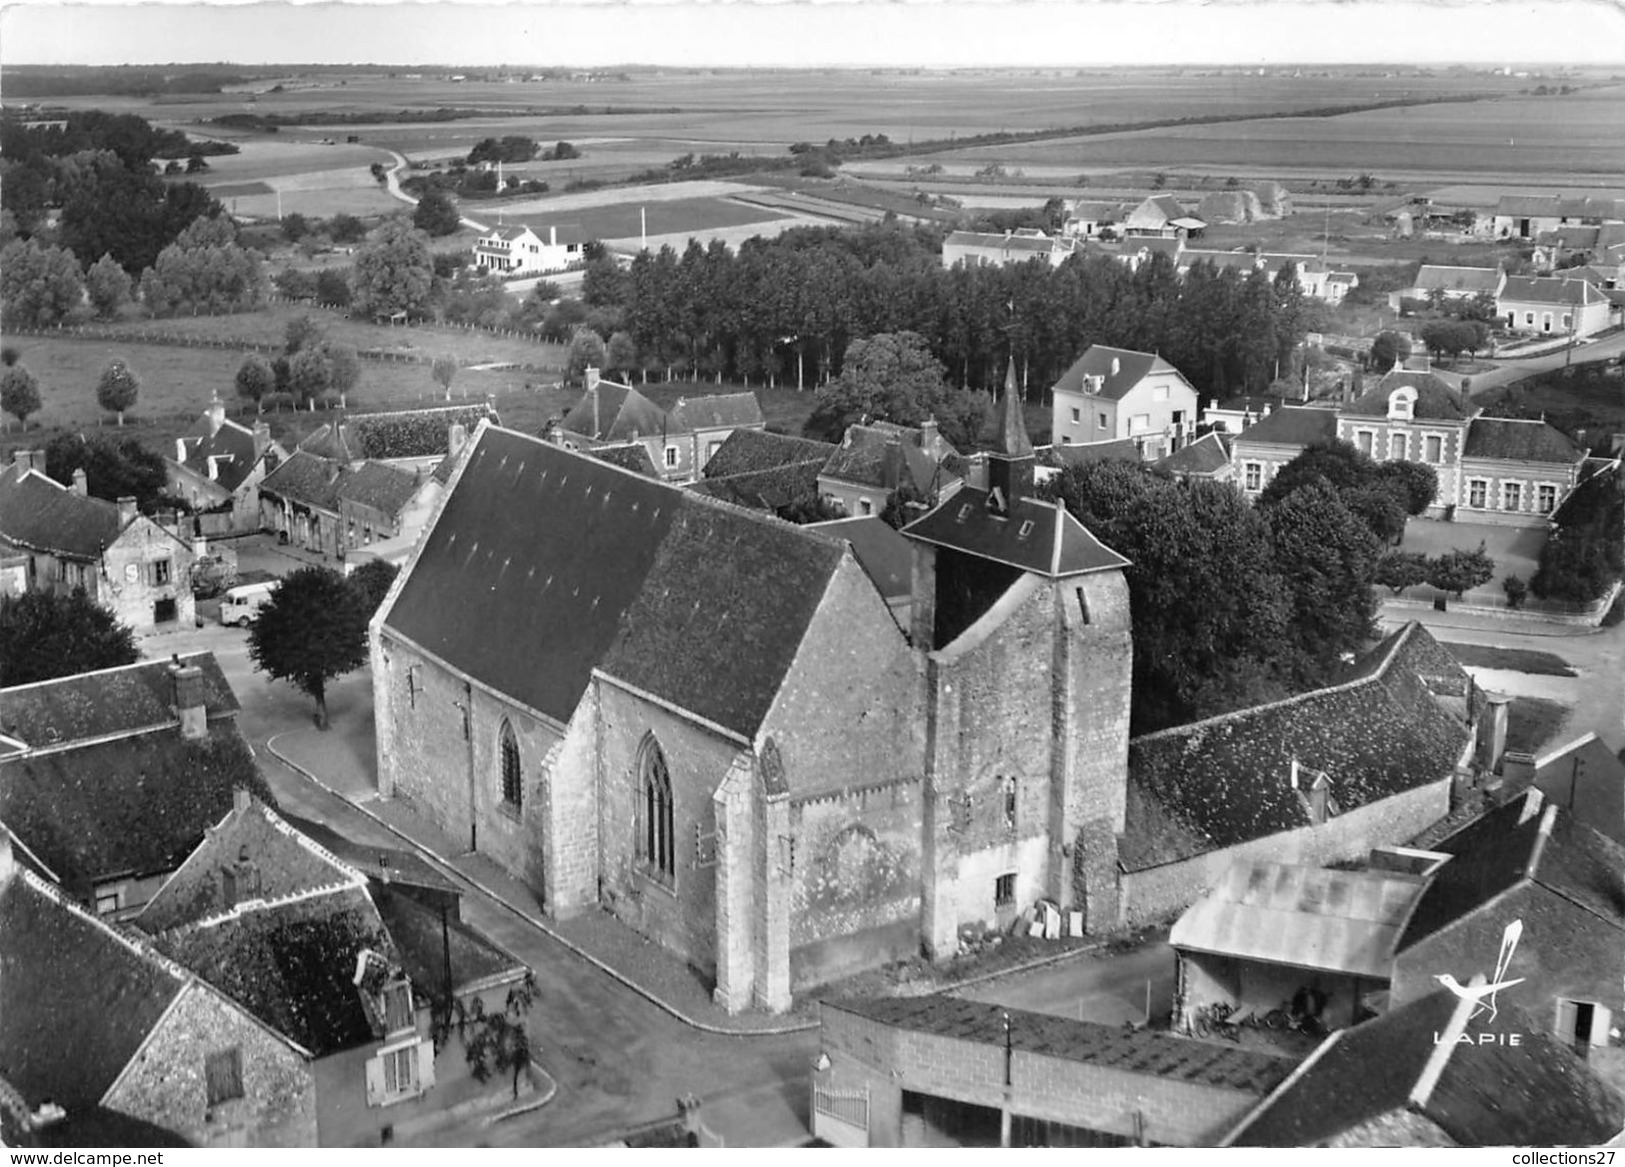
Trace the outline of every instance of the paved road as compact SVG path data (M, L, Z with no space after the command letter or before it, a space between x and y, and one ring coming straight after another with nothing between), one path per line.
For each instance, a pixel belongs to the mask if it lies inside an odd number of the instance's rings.
M1559 368L1569 363L1589 363L1625 354L1625 331L1592 343L1577 345L1570 351L1565 349L1540 356L1518 359L1506 359L1494 362L1497 367L1493 370L1468 375L1470 394L1476 398L1499 386L1537 373ZM1436 370L1459 384L1462 378L1446 369Z

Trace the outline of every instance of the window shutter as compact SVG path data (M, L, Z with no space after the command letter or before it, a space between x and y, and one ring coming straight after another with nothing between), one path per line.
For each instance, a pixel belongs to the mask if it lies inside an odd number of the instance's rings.
M432 1042L423 1041L416 1048L418 1060L418 1087L420 1091L428 1092L435 1084L434 1050Z
M1556 1028L1558 1036L1565 1042L1572 1043L1575 1037L1577 1024L1577 1008L1575 1002L1559 999L1557 1003L1557 1011Z
M375 1056L365 1063L366 1087L366 1100L368 1106L382 1106L385 1093L383 1058Z
M1599 1004L1594 1006L1594 1011L1590 1039L1591 1045L1606 1047L1609 1043L1610 1031L1612 1027L1612 1018L1611 1011L1606 1007Z

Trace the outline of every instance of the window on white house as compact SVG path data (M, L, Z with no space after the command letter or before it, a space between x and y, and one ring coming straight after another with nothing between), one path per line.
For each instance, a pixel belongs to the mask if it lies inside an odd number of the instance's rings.
M679 447L669 445L664 448L664 463L666 468L676 468L679 463Z
M997 877L995 883L995 903L997 907L1009 907L1015 903L1017 873L1012 872Z
M1131 415L1129 433L1134 434L1142 434L1151 431L1151 418L1149 414Z
M1262 483L1262 465L1256 462L1247 462L1244 466L1244 479L1245 489L1252 491L1260 490Z
M1557 487L1553 484L1539 484L1537 488L1537 507L1540 513L1548 514L1555 510L1557 497Z
M1435 435L1428 435L1424 439L1425 461L1432 463L1439 463L1442 459L1442 437Z
M1063 445L1071 445L1072 441L1071 437L1063 435L1061 441Z
M1518 511L1522 509L1522 484L1514 482L1503 483L1503 509L1510 511Z
M1103 429L1109 428L1108 415L1104 412L1098 412L1098 428Z
M1081 408L1071 408L1071 419L1073 423L1081 423Z
M1535 322L1535 313L1531 311L1525 313L1525 324L1528 326L1533 326Z
M228 1101L243 1098L242 1063L240 1046L206 1055L205 1065L206 1105L211 1108Z
M1153 401L1167 401L1169 397L1169 388L1165 385L1153 386Z
M106 915L119 911L122 905L122 895L119 890L115 889L111 891L97 893L95 902L97 915Z
M153 561L151 565L151 585L157 587L168 586L172 581L172 561L166 558Z
M396 1096L414 1092L417 1086L418 1046L412 1045L397 1050L387 1051L382 1054L385 1093L389 1096Z
M860 515L868 516L873 514L873 503L867 498L860 498L858 501L858 507Z
M1561 319L1562 327L1566 330L1571 329L1573 325L1573 318L1572 314L1564 313Z
M1469 506L1475 508L1482 508L1486 505L1487 493L1487 481L1478 479L1469 481Z
M1549 313L1544 313L1542 319L1542 331L1549 333L1552 329L1552 315Z

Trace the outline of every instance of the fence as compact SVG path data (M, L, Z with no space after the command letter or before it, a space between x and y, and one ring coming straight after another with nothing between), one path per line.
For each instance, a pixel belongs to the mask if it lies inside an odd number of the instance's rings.
M861 1129L867 1129L869 1118L869 1092L867 1088L862 1089L840 1090L815 1084L813 1091L813 1106L815 1114L831 1117Z

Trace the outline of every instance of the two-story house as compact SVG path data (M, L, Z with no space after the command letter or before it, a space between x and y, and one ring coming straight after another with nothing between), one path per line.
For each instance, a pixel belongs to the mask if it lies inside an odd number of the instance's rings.
M578 226L566 224L549 226L544 237L526 226L499 226L477 240L473 248L474 264L477 269L507 276L518 276L563 271L584 260L583 248L588 239Z
M597 368L585 369L586 394L557 425L549 428L548 441L584 452L635 441L643 444L663 481L680 484L695 481L732 432L743 429L765 430L766 424L754 394L742 393L680 399L668 412L630 386L601 378Z
M1473 410L1455 389L1435 374L1397 368L1363 393L1358 399L1337 409L1337 437L1377 460L1411 460L1433 466L1439 480L1438 493L1428 514L1439 514L1457 499L1461 459Z
M1238 470L1234 479L1248 497L1256 497L1282 468L1298 456L1306 446L1333 440L1337 437L1338 417L1334 410L1315 406L1284 406L1273 410L1265 403L1259 419L1236 436L1231 447L1232 459Z
M220 517L203 529L210 534L258 530L260 515L257 486L288 454L270 438L269 426L258 420L250 429L225 417L225 405L215 396L200 421L185 435L176 439L175 456L164 458L171 493L190 502L195 510L217 512Z
M947 498L962 480L957 452L940 434L936 422L929 419L916 428L884 422L851 425L817 476L819 496L846 516L881 515L898 491L916 502Z
M1156 460L1185 444L1194 432L1198 406L1197 392L1175 367L1155 354L1093 345L1066 371L1053 387L1052 438L1059 445L1083 444L1120 439L1135 439L1147 460Z
M1475 417L1470 423L1460 460L1457 514L1462 519L1526 526L1544 525L1578 483L1587 454L1565 434L1541 420Z
M17 451L12 466L0 468L0 554L27 556L27 588L65 595L81 587L89 597L138 633L161 627L190 627L195 617L190 571L196 558L193 542L139 513L135 498L121 498L117 504L89 496L83 471L75 472L73 488L64 487L46 475L44 451Z

